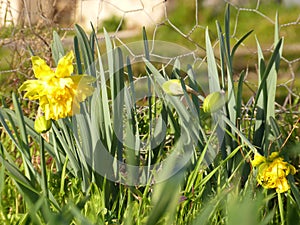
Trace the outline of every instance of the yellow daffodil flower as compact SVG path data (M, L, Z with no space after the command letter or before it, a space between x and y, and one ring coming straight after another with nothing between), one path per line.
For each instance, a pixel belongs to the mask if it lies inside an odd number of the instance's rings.
M58 65L56 69L51 69L44 60L37 56L33 56L31 59L33 67L34 74L37 80L30 80L26 81L20 86L19 91L26 91L24 97L27 97L32 100L39 100L40 107L44 113L46 121L51 119L56 120L67 117L79 112L80 107L79 103L83 101L93 93L94 89L90 84L96 81L94 77L86 75L72 75L74 69L72 62L74 59L74 53L71 51L59 60Z
M290 174L295 175L296 171L295 167L288 163L284 161L282 157L280 157L278 152L274 152L267 158L265 158L265 157L258 154L255 154L254 159L252 162L252 166L257 167L258 171L257 178L256 178L259 184L261 185L266 189L271 189L276 188L276 192L281 193L288 191L290 188L286 176Z

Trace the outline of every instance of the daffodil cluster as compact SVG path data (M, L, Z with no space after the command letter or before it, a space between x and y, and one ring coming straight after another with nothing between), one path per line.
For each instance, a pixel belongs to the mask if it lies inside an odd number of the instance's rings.
M72 62L74 59L74 53L71 51L60 59L56 69L51 69L44 60L37 56L33 56L31 59L33 67L33 70L36 80L29 80L24 82L19 89L21 91L26 91L24 97L27 97L32 100L39 100L40 108L43 111L46 121L51 119L56 120L67 117L79 112L80 108L80 103L93 93L94 89L90 84L96 80L92 76L84 75L72 75L74 69Z
M283 158L279 156L279 152L274 152L267 158L258 154L255 154L254 159L252 162L252 166L257 167L258 171L257 178L258 183L264 187L266 189L272 189L276 188L276 192L281 193L288 191L290 189L290 185L288 183L287 179L287 175L292 174L292 175L296 173L296 168L287 162L285 162Z

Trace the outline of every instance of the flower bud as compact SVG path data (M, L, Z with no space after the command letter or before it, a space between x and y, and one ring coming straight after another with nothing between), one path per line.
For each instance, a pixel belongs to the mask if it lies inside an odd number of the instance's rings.
M181 95L183 95L184 94L181 84L180 80L176 79L171 79L173 80L169 80L163 83L162 86L163 89L167 94L176 96Z
M162 87L165 92L170 95L177 96L184 95L184 92L181 83L182 82L178 79L172 79L167 81L162 84ZM189 93L193 94L197 96L200 94L193 89L187 85L185 85L186 91L188 93Z
M204 99L203 106L203 111L209 113L213 113L217 111L222 108L225 104L225 95L224 91L218 91L210 94Z
M45 116L40 116L38 117L37 117L34 123L34 129L39 133L44 133L48 131L51 127L51 120L46 120Z

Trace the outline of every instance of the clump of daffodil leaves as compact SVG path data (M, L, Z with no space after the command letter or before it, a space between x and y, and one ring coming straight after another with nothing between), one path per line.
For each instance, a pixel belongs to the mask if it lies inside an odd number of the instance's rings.
M40 132L46 131L49 127L49 120L56 120L70 116L71 116L79 112L80 108L80 103L93 93L94 89L91 85L95 80L93 76L73 74L74 68L72 63L74 59L74 55L72 51L68 53L59 60L56 70L48 66L44 60L37 56L32 56L31 58L33 71L36 79L34 80L27 80L20 86L19 91L26 91L24 97L33 100L39 100L39 108L44 114L41 118L36 120L35 126Z
M281 193L288 191L290 189L290 185L288 184L287 177L289 174L294 175L296 171L295 167L290 164L280 157L278 152L273 152L269 157L265 157L260 155L261 154L256 153L253 161L252 162L252 166L258 168L258 173L256 178L259 184L266 189L276 189L276 192ZM212 113L216 112L222 108L225 104L225 91L216 91L218 92L213 92L206 96L203 101L203 111L207 113ZM167 94L175 96L183 95L184 94L180 80L176 79L171 79L162 84L162 88ZM196 93L189 86L185 86L188 93Z
M288 191L290 189L290 185L288 183L287 177L289 174L294 175L296 172L296 168L287 162L285 162L283 158L279 156L279 152L272 152L270 156L268 157L267 158L259 154L255 154L254 159L252 162L252 166L257 168L258 170L256 180L257 178L257 181L263 188L268 189L276 189L276 192L281 193Z

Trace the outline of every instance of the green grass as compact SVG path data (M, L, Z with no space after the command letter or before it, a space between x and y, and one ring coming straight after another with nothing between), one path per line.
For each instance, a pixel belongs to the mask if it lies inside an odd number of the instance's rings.
M1 89L1 92L4 92L4 87L6 86L5 90L6 89L8 85L7 86L7 81L10 79L11 75L11 73L10 72L6 72L4 71L10 70L12 69L9 63L9 58L10 51L8 49L0 48L0 54L1 58L0 63L0 68L3 73L0 74L0 81L1 85L3 85Z

